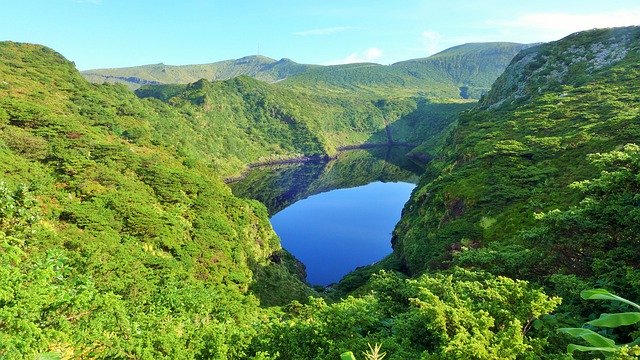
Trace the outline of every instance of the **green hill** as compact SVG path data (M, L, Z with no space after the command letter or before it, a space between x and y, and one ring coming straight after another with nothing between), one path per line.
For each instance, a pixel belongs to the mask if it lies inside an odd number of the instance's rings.
M476 43L457 46L426 58L404 61L389 66L367 63L327 66L298 64L288 59L275 60L262 56L250 56L235 60L222 61L210 64L174 66L158 64L124 68L86 70L82 72L84 77L93 83L122 83L133 89L146 85L171 84L187 84L203 79L211 81L224 80L243 75L270 83L281 82L282 87L293 87L300 91L334 93L350 93L354 91L364 94L373 94L373 97L387 97L396 95L459 99L475 99L488 90L491 84L501 73L516 53L530 45L510 43Z
M579 290L591 286L603 286L635 299L640 296L638 281L640 260L637 250L638 149L625 144L638 142L640 138L640 82L640 27L588 31L574 34L558 41L529 48L519 53L476 108L460 116L458 125L447 140L443 150L431 163L405 208L402 219L394 234L394 248L409 273L414 274L458 265L484 269L496 274L538 281L566 299L578 299Z
M418 95L433 98L447 98L456 99L479 98L482 93L486 92L516 54L531 45L508 43L472 43L456 46L426 58L404 61L387 66L376 64L354 64L330 66L314 68L286 79L280 85L326 91L359 92L376 96L389 96L393 94Z
M477 98L482 94L488 91L493 83L502 73L516 54L532 45L524 44L497 42L487 43L469 43L450 48L426 58L404 61L391 65L402 69L412 76L421 79L430 79L442 82L450 82L457 86L460 92L460 96L464 98Z
M229 80L214 82L203 80L187 85L147 85L135 91L139 97L160 99L180 112L191 114L205 121L206 126L198 126L197 132L178 131L176 136L184 138L184 147L196 147L197 157L219 165L218 170L222 172L237 171L249 163L278 161L286 158L308 156L334 156L338 150L372 144L410 144L417 145L429 140L425 147L425 152L433 151L435 143L455 120L455 115L472 105L458 102L444 103L433 102L419 97L401 97L389 99L373 99L356 95L340 96L330 93L314 93L297 91L288 87L265 83L245 76ZM235 155L237 160L225 155L221 157L222 153Z
M276 60L263 56L249 56L234 60L227 60L208 64L175 66L162 64L154 64L123 68L99 69L82 71L82 75L88 80L95 83L122 83L135 90L143 85L152 84L183 84L195 82L201 79L206 79L210 81L230 79L242 75L246 75L267 82L275 82L315 67L314 65L298 64L289 59Z
M268 221L266 209L260 203L236 198L221 180L223 172L214 164L194 156L195 145L189 141L208 125L187 110L178 111L158 101L140 99L122 85L92 85L69 62L50 49L35 45L1 42L0 51L0 157L0 358L19 358L52 351L62 357L121 357L123 353L137 358L182 357L199 352L216 358L242 355L254 331L250 325L260 311L256 297L249 296L248 288L261 281L258 274L268 274L271 283L284 275L289 293L302 300L312 292L283 266L268 259L281 249ZM217 151L218 160L242 157L225 144ZM257 152L260 145L247 142ZM203 343L208 343L209 350L203 350Z

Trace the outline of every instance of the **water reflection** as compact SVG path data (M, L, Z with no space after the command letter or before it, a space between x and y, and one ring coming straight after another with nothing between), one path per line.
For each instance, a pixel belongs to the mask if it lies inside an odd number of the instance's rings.
M405 156L408 147L390 147L351 150L340 153L337 158L328 162L311 162L260 167L254 169L241 180L229 184L235 196L255 199L265 204L271 216L297 201L318 193L337 189L350 188L365 185L375 181L417 183L419 176L423 172L421 168Z
M329 162L279 165L254 169L242 180L230 185L235 195L259 200L267 206L274 229L281 239L283 247L304 263L307 269L307 281L313 285L327 285L338 281L345 275L359 266L370 264L381 259L392 251L390 242L392 230L400 217L401 210L417 181L421 169L404 156L408 148L386 147L366 150L353 150L342 153L336 159Z

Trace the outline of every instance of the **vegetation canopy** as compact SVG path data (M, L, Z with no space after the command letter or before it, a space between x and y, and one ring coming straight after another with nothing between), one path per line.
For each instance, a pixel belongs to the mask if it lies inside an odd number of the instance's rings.
M432 56L389 65L363 64L317 67L253 56L214 66L170 67L162 65L97 74L143 85L133 93L125 84L90 84L61 54L39 45L0 41L0 359L71 359L337 359L341 357L401 359L580 359L593 355L621 359L638 359L638 301L640 297L640 82L640 27L586 31L554 42L532 46L505 43L465 44ZM305 168L283 165L278 171L297 174L299 198L333 187L359 185L363 171L390 180L403 176L420 177L392 237L394 253L377 264L357 269L331 288L309 288L297 263L281 246L267 219L284 190L271 173L253 172L234 190L240 195L248 186L264 194L264 203L236 196L224 181L238 177L252 165L318 160L317 165ZM404 145L408 155L386 163L370 160L379 145ZM335 180L335 170L321 161L341 155L352 178ZM266 76L274 84L239 75ZM168 77L146 79L158 70ZM341 153L361 146L368 152ZM416 168L408 159L426 166Z

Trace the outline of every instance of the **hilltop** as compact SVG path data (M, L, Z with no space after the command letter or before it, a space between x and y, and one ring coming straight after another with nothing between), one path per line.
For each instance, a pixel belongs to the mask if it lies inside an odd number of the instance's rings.
M471 43L457 46L425 58L409 60L386 66L377 64L353 64L329 66L314 68L286 79L282 84L302 89L307 88L324 91L355 91L376 96L418 95L432 98L475 99L488 90L493 82L502 72L511 60L519 51L530 45L510 43Z
M458 86L461 98L478 98L489 90L494 81L499 77L517 53L534 45L502 42L489 42L487 43L469 43L455 46L428 57L400 62L391 66L405 70L409 75L419 78L430 78L438 79L442 82L446 81Z
M337 92L346 93L358 92L365 96L379 97L398 96L420 96L434 98L475 99L488 90L492 82L497 78L517 52L530 45L510 43L473 43L456 46L426 58L409 60L386 66L373 63L366 63L326 66L299 64L287 59L276 60L262 56L250 56L235 60L228 60L210 64L173 66L158 64L124 68L87 70L82 72L84 77L93 83L112 82L123 83L133 89L146 85L173 84L187 84L203 79L211 81L224 80L243 75L271 83L278 82L280 86L294 88L299 91L333 93Z
M154 84L185 84L195 82L201 79L206 79L210 81L230 79L242 75L249 76L267 82L275 82L316 67L315 65L300 64L288 59L275 60L265 56L255 55L232 60L228 60L206 64L173 66L175 65L154 64L131 67L87 70L81 72L86 79L95 83L123 83L132 89L136 89L143 85Z

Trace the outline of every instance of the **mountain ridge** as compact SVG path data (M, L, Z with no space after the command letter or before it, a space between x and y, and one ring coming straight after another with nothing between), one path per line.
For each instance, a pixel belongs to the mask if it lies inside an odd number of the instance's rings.
M432 97L475 99L488 90L491 83L499 76L513 56L520 50L529 46L524 44L497 42L469 43L455 46L428 57L407 60L388 65L373 63L363 63L332 65L299 64L287 58L277 60L262 56L253 55L233 60L227 60L205 64L172 66L161 63L124 68L97 69L82 71L83 76L94 83L109 82L123 83L132 89L136 89L144 85L179 84L195 82L201 78L211 81L228 79L242 75L250 76L259 80L289 86L299 86L315 89L328 89L332 91L357 91L384 95L396 90L412 94L424 93Z
M307 89L333 91L357 91L364 95L383 97L398 94L409 96L423 96L433 98L468 99L476 99L489 90L492 83L502 72L514 56L521 50L530 46L526 44L495 42L487 43L471 43L455 46L428 57L402 61L390 65L368 64L356 64L336 65L314 68L286 79L281 83L303 90Z
M537 93L557 89L563 85L579 85L610 65L623 59L637 41L637 35L639 27L627 27L623 28L599 29L575 33L552 43L538 44L524 50L514 57L511 63L502 75L497 79L491 91L480 102L481 107L496 108L506 102L516 102L529 98Z
M91 69L80 72L88 80L95 83L110 82L116 82L126 84L130 89L135 89L142 85L153 84L180 84L194 82L203 78L211 81L216 80L225 80L242 75L248 75L260 80L268 82L276 82L296 73L304 71L317 65L300 64L286 58L277 60L261 55L251 55L240 58L202 64L176 65L168 65L161 63L119 68Z

